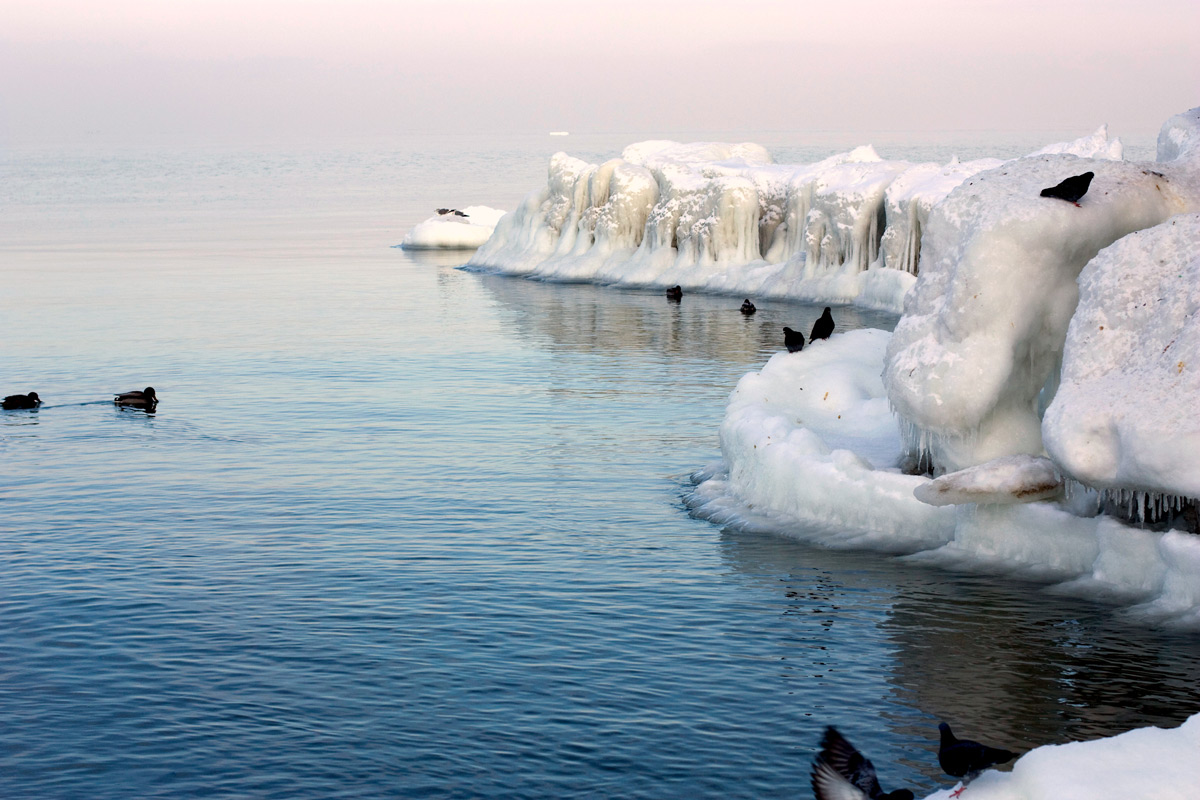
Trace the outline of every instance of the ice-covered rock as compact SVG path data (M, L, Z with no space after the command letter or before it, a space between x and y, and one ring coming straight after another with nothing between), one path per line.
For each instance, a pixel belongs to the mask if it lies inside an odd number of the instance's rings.
M475 249L487 241L505 212L485 206L467 206L458 214L451 212L433 216L415 226L404 238L401 244L402 249Z
M1063 492L1063 481L1054 464L1047 458L1020 454L1001 458L973 467L943 475L916 488L913 493L920 501L936 506L973 503L978 504L1007 504L1026 503L1054 498Z
M1100 252L1079 275L1080 300L1067 332L1060 387L1043 420L1042 431L1047 451L1072 478L1097 489L1144 493L1151 503L1180 503L1180 498L1200 498L1200 214L1187 214L1123 238Z
M1006 455L1043 452L1038 400L1052 396L1066 331L1078 299L1077 275L1096 253L1122 236L1154 225L1198 203L1200 187L1171 176L1182 171L1169 164L1151 165L1055 155L1025 157L967 179L933 210L923 236L920 277L905 302L905 311L889 347L884 378L890 402L904 421L907 448L930 457L938 471L953 471ZM1040 190L1088 170L1096 175L1080 205L1040 196Z

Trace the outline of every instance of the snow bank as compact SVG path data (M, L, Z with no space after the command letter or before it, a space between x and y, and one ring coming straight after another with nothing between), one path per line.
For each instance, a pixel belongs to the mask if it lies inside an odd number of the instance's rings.
M1072 478L1090 487L1117 493L1143 493L1137 502L1180 507L1184 498L1200 498L1200 312L1200 214L1177 216L1156 227L1127 236L1099 253L1079 275L1080 303L1067 331L1060 387L1041 424L1047 451Z
M1157 800L1197 800L1200 796L1200 713L1191 717L1176 729L1150 727L1133 730L1110 738L1039 747L1021 756L1014 764L1010 772L988 771L972 782L963 796L972 800L1130 800L1134 798L1153 798ZM927 800L945 800L951 797L951 788L928 796Z
M475 249L487 241L505 212L485 206L469 206L461 210L465 217L452 213L435 215L415 226L405 237L400 246L405 249Z
M807 165L778 165L761 145L650 141L628 146L619 158L593 165L560 152L551 158L546 188L530 194L471 260L470 266L553 280L586 281L648 287L680 286L690 290L864 305L899 312L917 273L921 238L930 210L964 179L1004 163L994 159L944 165L883 160L869 145ZM1050 146L1052 151L1120 158L1120 140L1109 140L1104 127L1088 138Z

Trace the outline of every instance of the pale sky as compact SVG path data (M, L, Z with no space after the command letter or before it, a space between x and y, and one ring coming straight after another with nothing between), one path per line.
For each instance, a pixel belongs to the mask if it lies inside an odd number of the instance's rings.
M1167 117L1200 104L1200 0L990 0L878 2L874 0L723 2L653 0L573 2L569 0L340 2L260 0L0 0L0 140L15 144L44 141L235 141L241 139L378 137L407 132L548 132L835 130L839 131L1064 130L1087 134L1106 121L1114 135L1152 135Z

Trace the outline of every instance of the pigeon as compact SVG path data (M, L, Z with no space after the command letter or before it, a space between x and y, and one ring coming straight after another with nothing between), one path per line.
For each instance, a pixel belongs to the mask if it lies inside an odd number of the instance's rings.
M784 335L784 343L789 353L799 352L803 349L805 341L803 334L790 328L785 326L783 329Z
M749 299L745 299L740 308L741 313L745 315L753 315L756 311L756 307Z
M118 406L153 411L156 407L158 400L156 396L155 391L152 387L147 387L143 390L139 391L135 390L118 394L114 397L114 403Z
M878 781L875 769L871 761L849 743L834 727L830 726L826 730L821 742L822 751L814 760L811 776L812 787L816 800L914 800L914 794L906 788L884 793Z
M1008 762L1016 756L1014 752L990 747L971 740L961 740L956 737L947 723L941 722L939 726L940 736L940 745L938 755L939 764L944 772L950 776L962 779L963 786L951 796L958 797L970 782L984 770L995 765Z
M834 322L831 313L830 307L825 307L822 315L814 324L810 334L810 341L815 341L819 339L827 339L832 333L834 329Z
M13 395L5 397L0 405L5 410L35 409L41 404L41 400L36 392L31 392L26 395Z
M1089 171L1080 175L1070 177L1053 187L1041 190L1040 196L1061 199L1079 206L1079 201L1087 192L1094 173Z
M677 285L666 290L666 297L670 300L677 302L681 300L683 294L681 286Z

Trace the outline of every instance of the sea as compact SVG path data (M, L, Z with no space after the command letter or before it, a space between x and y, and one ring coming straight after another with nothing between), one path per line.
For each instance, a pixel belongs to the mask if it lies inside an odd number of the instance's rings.
M937 722L948 721L960 735L1015 750L1179 723L1200 709L1200 642L1195 633L1149 628L1102 601L1058 596L1010 577L937 568L878 553L820 549L779 531L725 529L688 514L692 474L720 457L717 430L734 383L781 349L783 324L807 330L821 309L769 300L749 319L737 312L742 298L688 294L677 306L657 292L541 282L461 270L469 252L406 253L395 245L436 207L511 207L544 183L549 155L561 149L595 162L618 155L624 145L649 138L759 140L781 161L806 162L871 141L884 157L917 160L1018 155L1069 135L844 136L834 133L633 134L407 135L384 141L123 147L120 143L7 147L0 152L0 394L39 392L40 410L0 412L0 798L727 798L808 797L811 760L825 727L833 724L874 761L885 789L907 786L919 795L954 784L936 765ZM161 400L154 414L113 406L113 393L152 386ZM839 329L895 326L893 315L836 308Z

